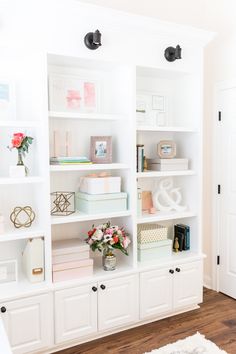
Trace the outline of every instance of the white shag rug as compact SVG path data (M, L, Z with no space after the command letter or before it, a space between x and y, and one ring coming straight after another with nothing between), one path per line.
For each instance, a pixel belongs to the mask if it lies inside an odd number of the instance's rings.
M157 349L145 354L150 354L148 353L157 354L228 354L223 350L222 350L215 344L209 340L206 339L205 336L201 335L200 333L196 333L195 335L188 337L184 339L171 344L169 344L161 348Z

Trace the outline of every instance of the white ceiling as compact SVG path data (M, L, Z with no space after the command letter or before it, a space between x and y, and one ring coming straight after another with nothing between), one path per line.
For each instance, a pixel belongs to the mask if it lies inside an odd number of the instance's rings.
M227 32L235 27L236 7L236 0L78 0L85 3L90 3L102 6L111 7L120 10L157 18L161 20L174 22L193 26L223 33Z

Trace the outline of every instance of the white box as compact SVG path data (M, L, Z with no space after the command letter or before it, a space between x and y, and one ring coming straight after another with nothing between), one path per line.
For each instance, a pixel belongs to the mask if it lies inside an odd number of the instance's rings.
M37 282L41 282L44 281L44 272L45 274L44 267L44 242L43 238L36 238L32 239L28 239L27 244L23 253L23 267L29 281L33 283Z
M80 192L96 195L97 194L118 193L120 193L121 189L121 177L110 177L112 176L106 177L91 177L87 176L85 177L81 177L80 180L80 189L79 187Z
M161 159L160 159L156 158L157 159L147 159L148 166L148 170L159 171L177 171L188 170L188 159L184 158Z
M9 167L9 176L12 178L21 178L26 177L26 173L25 166L21 166L13 165Z
M14 260L5 260L0 262L0 285L4 283L12 282L16 282L17 280L17 260L13 259Z
M167 258L171 257L172 253L172 240L169 239L165 240L142 244L138 244L138 261L140 262L152 260L157 260L161 258Z

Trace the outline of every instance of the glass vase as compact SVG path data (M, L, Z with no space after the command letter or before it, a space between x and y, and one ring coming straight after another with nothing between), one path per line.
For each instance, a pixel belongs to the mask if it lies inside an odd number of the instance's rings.
M25 170L25 176L29 175L28 174L28 169L24 164L23 160L23 156L22 152L18 149L18 157L17 166L23 166Z
M116 257L113 252L113 250L109 249L108 250L104 250L103 255L103 267L105 271L111 271L116 269Z

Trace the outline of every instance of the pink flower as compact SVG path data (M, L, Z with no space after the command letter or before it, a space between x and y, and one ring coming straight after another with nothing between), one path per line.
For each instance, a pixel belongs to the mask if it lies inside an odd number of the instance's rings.
M126 236L125 235L122 243L122 244L125 249L127 249L130 243L131 243L130 239Z
M21 147L22 141L24 140L25 136L23 133L15 133L14 135L13 133L13 138L11 142L12 144L12 148L17 148Z

